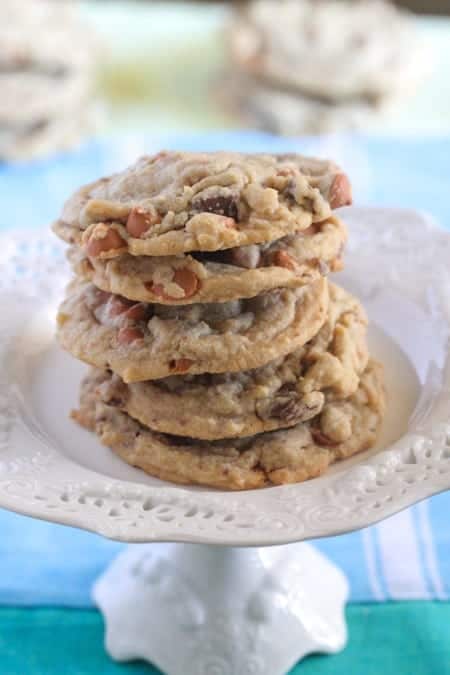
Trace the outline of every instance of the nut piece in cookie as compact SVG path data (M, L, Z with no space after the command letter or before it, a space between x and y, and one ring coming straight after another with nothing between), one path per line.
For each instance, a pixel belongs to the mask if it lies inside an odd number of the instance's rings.
M161 222L159 215L155 210L152 211L146 210L140 207L133 207L130 212L127 219L126 226L127 231L132 237L139 238L146 234L151 228L153 226Z
M113 227L104 223L99 223L86 230L83 238L86 245L86 251L87 255L93 258L104 258L115 257L127 251L127 246L126 242L117 230Z

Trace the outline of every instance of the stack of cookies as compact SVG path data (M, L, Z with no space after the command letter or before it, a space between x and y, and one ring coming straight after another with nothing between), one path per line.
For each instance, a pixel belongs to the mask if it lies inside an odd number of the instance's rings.
M0 103L0 160L23 160L70 147L81 139L92 128L93 116L92 95L96 46L91 33L79 19L77 13L71 3L48 0L2 0L0 4L0 79L2 95Z
M126 461L154 476L175 482L238 489L301 481L321 474L330 463L373 445L383 415L384 399L381 367L369 358L366 340L367 318L359 302L342 288L328 282L328 272L340 270L347 229L333 211L351 201L350 183L335 164L296 155L245 155L234 153L162 153L141 159L125 171L82 187L67 203L53 230L70 244L69 259L76 275L58 312L58 334L61 345L79 359L93 366L82 383L79 409L72 416Z
M416 89L427 70L428 59L409 14L386 0L255 0L238 5L228 31L231 67L225 88L227 102L251 124L284 134L318 133L377 126L397 102Z

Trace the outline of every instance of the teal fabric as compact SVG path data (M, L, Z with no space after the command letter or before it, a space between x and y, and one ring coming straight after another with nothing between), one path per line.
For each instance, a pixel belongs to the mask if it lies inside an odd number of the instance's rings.
M331 656L314 655L301 662L291 671L290 675L444 675L450 675L450 604L433 602L398 603L350 605L347 610L350 638L348 647L339 654ZM160 671L141 662L122 664L111 662L103 648L103 626L101 617L95 610L34 609L0 608L0 675L160 675Z

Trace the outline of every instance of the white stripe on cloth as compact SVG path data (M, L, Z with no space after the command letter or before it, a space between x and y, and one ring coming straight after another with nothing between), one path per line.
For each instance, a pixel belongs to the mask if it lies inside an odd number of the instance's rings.
M429 514L429 505L427 499L417 504L418 525L423 549L423 556L427 570L429 580L431 584L433 597L442 600L448 599L441 575L435 549Z
M385 584L389 598L395 600L420 599L430 599L430 593L427 587L424 571L422 567L417 534L414 524L414 520L411 511L406 510L387 519L376 526L382 570Z
M367 569L367 573L370 589L374 599L379 602L382 602L386 600L386 596L380 582L380 573L377 564L374 537L374 532L373 528L367 528L362 531L362 538Z

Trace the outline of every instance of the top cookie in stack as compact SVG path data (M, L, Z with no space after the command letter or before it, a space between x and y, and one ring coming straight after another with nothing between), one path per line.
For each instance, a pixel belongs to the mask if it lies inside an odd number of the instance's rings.
M144 157L126 171L83 187L68 201L53 230L70 244L69 257L76 274L58 314L60 343L75 356L95 367L83 383L77 420L94 431L127 461L157 476L179 482L207 484L235 489L299 480L318 474L333 460L373 443L382 408L381 380L376 365L369 364L365 335L367 320L359 303L342 289L327 284L326 273L339 268L347 231L332 210L351 201L351 188L346 176L335 164L294 155L245 155L234 153L188 153L164 152L152 157Z
M251 297L273 288L301 286L338 267L346 235L345 227L332 213L333 209L351 202L350 184L345 174L333 163L291 155L270 156L217 153L209 154L164 152L152 157L144 157L124 172L95 182L80 189L66 204L61 218L54 226L55 233L73 245L70 257L78 273L103 290L120 294L132 300L178 305L200 302L222 302L237 298Z

